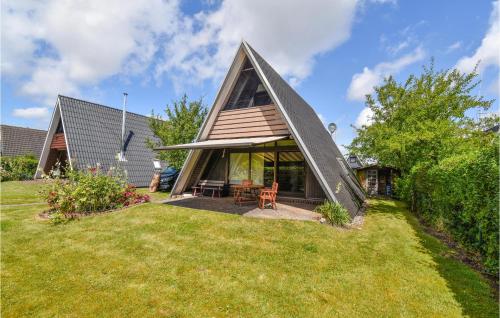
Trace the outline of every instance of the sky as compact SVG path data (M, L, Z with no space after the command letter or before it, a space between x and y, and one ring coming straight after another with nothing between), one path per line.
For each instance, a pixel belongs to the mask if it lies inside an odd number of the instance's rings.
M315 110L325 125L333 121L339 127L334 139L340 146L349 144L356 134L354 127L370 123L370 111L365 107L364 98L390 74L402 82L411 74L420 74L433 57L437 69L455 68L469 73L479 61L479 76L482 81L473 93L495 101L491 111L498 112L500 49L500 10L498 1L364 0L269 1L265 0L206 0L200 1L160 0L89 0L85 1L53 0L31 1L3 0L1 6L1 123L47 130L58 94L69 96L121 108L123 91L128 93L128 110L141 114L162 113L165 107L185 94L192 100L202 98L207 107L211 105L240 43L243 38L274 67Z

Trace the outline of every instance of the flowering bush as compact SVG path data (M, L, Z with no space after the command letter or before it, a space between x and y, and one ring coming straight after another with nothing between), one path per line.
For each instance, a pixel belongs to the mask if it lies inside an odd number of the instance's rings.
M98 165L85 171L75 171L68 168L65 174L67 178L63 179L58 178L53 182L48 190L42 193L49 205L51 217L59 223L62 215L67 219L72 218L76 215L99 212L150 201L149 196L137 193L135 187L127 184L122 174L115 169L110 170L107 174L103 173Z
M124 191L120 200L121 204L124 206L128 206L134 204L144 203L150 201L150 198L148 194L142 195L136 192L136 190L135 186L128 184L130 185L127 185Z

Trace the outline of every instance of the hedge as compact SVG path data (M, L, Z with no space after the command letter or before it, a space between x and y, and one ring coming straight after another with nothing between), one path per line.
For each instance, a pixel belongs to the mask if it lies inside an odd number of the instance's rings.
M459 243L466 248L481 255L484 260L484 264L488 271L494 274L498 274L499 238L499 154L498 139L495 139L493 144L465 153L450 156L440 161L437 165L426 164L416 165L405 179L400 180L398 185L402 195L412 204L412 209L420 214L424 220L430 223L439 229L448 232Z
M0 181L26 180L33 178L37 168L38 162L37 158L33 155L23 155L25 156L5 157L0 157Z

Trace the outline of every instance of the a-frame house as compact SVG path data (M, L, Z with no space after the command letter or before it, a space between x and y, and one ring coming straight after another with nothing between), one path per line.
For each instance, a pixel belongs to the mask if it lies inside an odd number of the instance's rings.
M122 146L122 128L123 114L122 110L74 98L59 95L55 105L51 121L40 158L35 178L39 178L44 173L49 173L58 161L64 165L69 165L75 169L83 170L100 165L103 171L107 171L111 168L120 166L126 173L128 181L138 187L144 187L148 186L154 173L153 161L157 154L146 145L146 140L157 141L157 139L149 127L149 118L145 116L126 111L124 144ZM118 161L118 155L123 147L124 160Z
M325 199L338 202L348 209L352 216L356 215L362 207L365 195L353 172L315 112L273 68L244 40L240 46L212 107L194 143L168 146L156 148L161 150L191 149L170 195L174 196L181 195L202 180L222 180L228 187L250 178L254 183L270 187L274 180L279 184L278 198L297 198L319 202Z

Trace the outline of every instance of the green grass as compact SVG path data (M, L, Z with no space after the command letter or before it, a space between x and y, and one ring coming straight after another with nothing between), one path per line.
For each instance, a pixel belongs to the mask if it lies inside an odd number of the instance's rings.
M454 259L447 248L434 238L423 233L415 220L399 202L374 200L361 230L343 230L311 222L264 220L150 203L121 211L85 218L63 225L55 226L34 217L44 206L2 207L1 317L39 316L44 317L62 316L81 317L107 316L116 317L130 316L203 317L354 317L457 317L467 315L471 317L498 317L498 304L491 295L487 282L471 269Z
M16 204L25 204L32 203L43 202L43 198L37 194L42 188L48 186L45 184L49 181L16 181L0 182L1 205Z
M138 187L137 192L143 194L147 194L151 197L151 201L154 202L160 202L165 200L168 199L169 195L169 192L162 192L158 191L153 193L149 192L149 188L139 188Z

